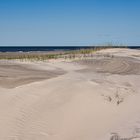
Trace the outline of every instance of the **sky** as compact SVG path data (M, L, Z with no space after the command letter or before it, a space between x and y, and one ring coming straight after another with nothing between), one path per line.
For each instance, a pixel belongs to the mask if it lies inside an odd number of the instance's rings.
M0 0L0 46L80 46L101 45L105 45L109 43L116 45L140 45L140 0Z

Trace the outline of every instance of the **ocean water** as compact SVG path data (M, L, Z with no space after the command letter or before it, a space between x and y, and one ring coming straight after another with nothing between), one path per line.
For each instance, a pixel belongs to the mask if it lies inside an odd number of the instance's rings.
M25 52L40 51L59 51L63 50L61 51L65 50L63 51L76 50L88 48L96 48L93 46L94 47L79 46L42 46L44 47L40 46L14 46L16 47L12 46L13 47L7 46L0 46L0 52ZM140 49L140 46L128 46L128 48L133 49Z
M64 46L60 47L62 46L57 47L59 46L52 46L54 47L46 46L41 47L43 46L19 46L13 47L15 46L11 47L2 47L4 46L0 47L0 52L25 52L40 51L58 51L65 50L63 51L71 50L75 50L83 48L87 48L85 47L83 47L79 46L81 47L77 47L71 46L73 47L67 46L69 47Z

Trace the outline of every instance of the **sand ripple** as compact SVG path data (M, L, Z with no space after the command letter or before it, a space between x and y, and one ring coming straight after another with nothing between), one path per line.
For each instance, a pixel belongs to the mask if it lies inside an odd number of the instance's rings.
M28 84L34 82L39 81L56 77L59 75L61 75L65 73L63 70L59 69L53 70L49 70L35 69L31 67L24 65L21 64L7 63L6 64L0 63L0 86L4 88L14 88L18 86L25 85L23 84Z
M88 66L88 68L81 71L85 72L88 71L89 73L89 69L91 71L102 73L119 74L124 75L128 75L132 74L139 75L140 73L140 63L136 60L131 58L115 57L114 58L110 58L94 59L90 59L78 61L79 64L80 62L80 64Z

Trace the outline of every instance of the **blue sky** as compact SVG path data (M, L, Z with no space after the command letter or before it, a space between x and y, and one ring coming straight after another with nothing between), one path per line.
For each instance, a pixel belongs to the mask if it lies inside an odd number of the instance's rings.
M35 46L41 45L54 46L79 45L101 45L109 43L117 44L132 45L140 45L140 0L0 0L0 46L17 46L19 45L24 46L28 45Z

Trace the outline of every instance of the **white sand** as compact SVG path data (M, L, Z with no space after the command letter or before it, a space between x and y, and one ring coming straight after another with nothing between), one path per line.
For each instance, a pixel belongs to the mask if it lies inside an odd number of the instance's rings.
M23 78L20 74L22 70L18 69L17 77L19 76L22 81L24 76L25 84L14 84L14 86L5 86L7 78L2 77L2 73L1 71L1 76L3 79L0 84L0 140L111 140L111 134L112 133L116 133L122 138L128 138L139 139L140 135L140 81L139 68L140 62L139 58L140 50L118 49L109 49L98 52L102 55L108 54L115 55L115 58L101 58L103 59L97 58L91 63L82 63L78 61L74 62L66 62L57 60L48 62L21 63L13 62L14 64L19 65L24 64L29 70L26 69L26 74L22 71ZM41 75L40 80L33 80L26 82L25 77L32 73L32 79L36 74L36 70L41 71L37 75ZM15 71L14 69L10 75L10 71L3 73L5 76L7 73L11 85L15 83L13 74ZM45 81L42 77L42 71L46 70L46 76L49 69L52 73L48 80L47 75ZM100 59L100 62L100 66L94 61ZM104 59L107 59L106 63L101 63ZM52 76L53 72L55 72L55 76ZM35 71L30 69L34 67ZM116 68L119 72L115 70Z

